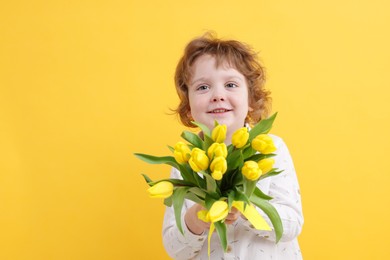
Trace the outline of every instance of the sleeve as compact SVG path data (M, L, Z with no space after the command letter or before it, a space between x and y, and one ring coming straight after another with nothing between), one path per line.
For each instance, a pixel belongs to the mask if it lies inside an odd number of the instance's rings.
M301 233L303 222L303 218L301 200L300 190L293 162L287 147L281 138L273 136L275 144L277 144L277 154L275 157L275 167L284 171L278 175L269 178L270 183L268 193L273 199L269 201L276 209L280 216L284 229L282 237L280 241L285 242L293 240ZM255 229L248 220L243 223L259 236L266 238L275 242L276 240L274 231L263 231ZM272 225L268 217L258 208L259 212L270 225L272 228Z
M185 201L182 212L181 218L184 234L181 233L177 227L174 212L173 207L166 207L164 218L162 234L163 238L163 242L165 249L169 256L175 259L190 259L197 255L200 252L203 245L207 239L207 233L196 235L189 231L184 221L184 215L187 210L193 203L189 201ZM176 179L180 178L180 174L174 167L171 173L171 177Z

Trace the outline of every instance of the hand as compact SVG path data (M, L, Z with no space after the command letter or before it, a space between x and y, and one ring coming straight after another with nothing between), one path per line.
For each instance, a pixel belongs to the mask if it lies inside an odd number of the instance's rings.
M232 224L238 219L241 214L240 211L239 211L234 207L232 207L230 212L228 214L225 220L225 223L228 224Z
M185 214L184 219L188 229L194 234L199 235L203 233L206 230L210 228L210 223L207 223L199 219L197 214L200 210L204 210L205 208L198 204L196 204L189 208Z

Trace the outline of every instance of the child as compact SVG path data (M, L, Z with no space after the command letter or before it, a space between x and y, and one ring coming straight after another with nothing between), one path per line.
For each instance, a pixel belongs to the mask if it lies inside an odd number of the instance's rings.
M176 111L184 125L192 127L191 121L196 121L204 124L212 130L215 120L227 126L226 144L228 145L234 132L245 125L254 124L267 116L270 100L269 93L264 88L265 77L263 68L257 60L257 55L246 45L238 41L217 39L209 33L201 37L193 40L188 44L176 70L175 79L176 88L180 99L180 103ZM272 197L271 202L278 212L282 220L284 231L281 240L276 245L274 232L257 230L233 207L225 221L228 225L227 233L228 241L227 253L223 251L216 233L211 237L211 250L210 259L239 259L243 260L262 259L302 259L297 237L302 229L303 220L299 187L292 160L288 150L282 139L272 135L273 140L277 148L274 167L284 171L280 174L260 181L258 185L261 190ZM166 208L163 227L163 240L166 251L173 259L208 259L207 246L207 236L210 225L198 219L197 212L202 210L202 206L191 201L186 200L183 207L182 216L184 235L177 228L172 206ZM171 178L180 178L180 173L174 168L171 174ZM259 209L260 214L267 220L272 228L269 220L263 212Z

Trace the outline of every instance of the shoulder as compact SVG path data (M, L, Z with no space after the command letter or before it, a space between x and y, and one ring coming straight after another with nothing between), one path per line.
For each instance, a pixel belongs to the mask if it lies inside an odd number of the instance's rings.
M279 149L280 148L285 147L286 145L284 141L281 137L278 136L273 134L269 134L269 136L271 136L273 140L275 147Z

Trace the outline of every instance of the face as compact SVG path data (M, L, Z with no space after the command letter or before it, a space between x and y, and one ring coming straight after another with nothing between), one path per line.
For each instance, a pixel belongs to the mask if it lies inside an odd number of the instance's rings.
M191 116L196 121L204 124L211 129L214 127L214 121L227 125L229 139L233 132L244 126L245 120L249 110L248 97L248 89L245 77L233 67L229 67L226 63L216 67L216 62L215 58L209 55L203 55L196 60L192 68L193 75L188 87L188 92Z

